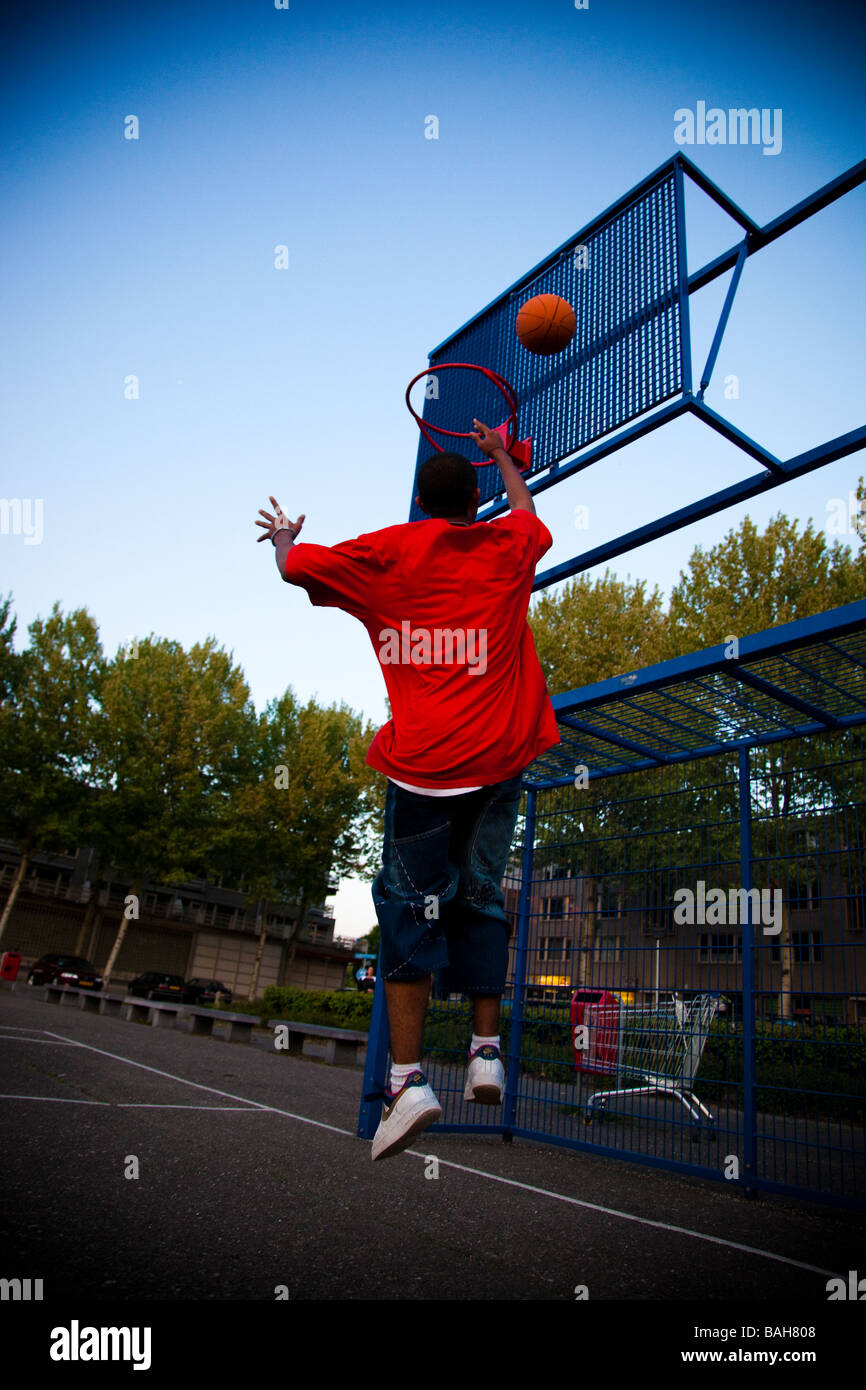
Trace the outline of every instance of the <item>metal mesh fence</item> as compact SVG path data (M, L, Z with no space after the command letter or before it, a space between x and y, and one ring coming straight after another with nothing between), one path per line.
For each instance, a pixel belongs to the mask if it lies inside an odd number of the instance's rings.
M755 750L747 756L748 786L740 782L737 755L725 754L683 765L595 780L586 789L558 787L526 794L519 838L504 890L514 929L502 1037L510 1074L503 1109L476 1106L462 1099L471 1008L460 999L433 999L427 1023L428 1076L444 1108L443 1129L491 1129L688 1171L745 1185L862 1203L866 1186L866 1063L864 734L852 730Z

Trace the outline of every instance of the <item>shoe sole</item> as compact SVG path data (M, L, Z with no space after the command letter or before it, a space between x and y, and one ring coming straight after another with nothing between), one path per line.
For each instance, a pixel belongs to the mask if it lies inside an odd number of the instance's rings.
M435 1110L423 1110L412 1121L408 1129L394 1139L378 1153L372 1156L375 1162L395 1155L406 1149L415 1137L441 1118L443 1113L441 1107L437 1106Z
M471 1089L467 1087L464 1093L464 1099L468 1101L486 1105L502 1105L502 1091L498 1085L477 1085Z

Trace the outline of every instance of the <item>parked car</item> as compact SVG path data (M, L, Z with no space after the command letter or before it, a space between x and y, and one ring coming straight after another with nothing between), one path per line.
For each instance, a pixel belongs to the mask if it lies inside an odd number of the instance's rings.
M151 971L140 975L129 984L128 991L130 995L143 997L150 1000L171 1000L180 1003L183 997L184 981L182 976L163 972Z
M44 955L36 962L29 972L27 983L31 985L56 984L71 987L101 989L103 984L103 978L87 960L73 955L56 953Z
M220 1002L230 1004L233 997L232 993L224 984L216 980L196 977L187 981L184 987L183 999L185 1003L205 1005Z

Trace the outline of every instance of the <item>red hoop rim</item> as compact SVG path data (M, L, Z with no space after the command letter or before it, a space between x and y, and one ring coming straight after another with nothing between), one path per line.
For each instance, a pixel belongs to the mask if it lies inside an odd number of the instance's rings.
M456 362L448 362L429 366L412 378L407 387L405 397L407 406L425 438L439 453L446 450L427 432L431 430L456 438L472 438L472 432L453 431L424 420L414 409L410 400L411 389L422 378L435 375L443 370L455 369L474 370L482 373L499 389L510 409L508 418L498 430L506 429L505 445L506 452L510 452L516 441L516 420L518 404L515 392L506 379L492 369L475 364ZM475 463L476 467L486 466L493 461L488 458L485 463Z

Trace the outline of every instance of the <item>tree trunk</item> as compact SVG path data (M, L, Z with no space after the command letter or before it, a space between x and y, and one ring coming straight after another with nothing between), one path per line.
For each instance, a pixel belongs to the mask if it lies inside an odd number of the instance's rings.
M261 914L261 927L248 997L249 1003L255 1000L261 962L266 941L267 929L267 918L268 900L259 900L259 910Z
M129 920L137 920L137 917L133 919L128 919L124 908L116 937L103 973L103 989L107 990L109 985L111 973L125 937ZM140 900L138 885L133 885L126 896L136 896Z
M92 889L90 898L87 904L85 913L76 943L75 954L80 957L84 956L88 934L92 927L97 909L98 893Z
M779 1018L788 1021L793 1018L792 977L792 948L790 937L788 908L783 896L781 906L781 930L779 934L780 970ZM778 886L774 881L771 885L771 892L775 892Z
M602 895L600 885L596 890L595 912L588 922L582 934L582 948L580 953L579 978L578 982L581 989L588 988L593 969L593 959L600 927L602 902Z
M10 890L9 896L3 910L2 917L0 917L0 939L1 941L8 922L30 859L29 850L24 850L21 855L21 859Z
M303 928L307 905L307 894L305 889L302 893L299 906L299 910L294 931L290 940L289 949L284 968L284 979L287 987L289 984L289 972L295 956L298 936Z

